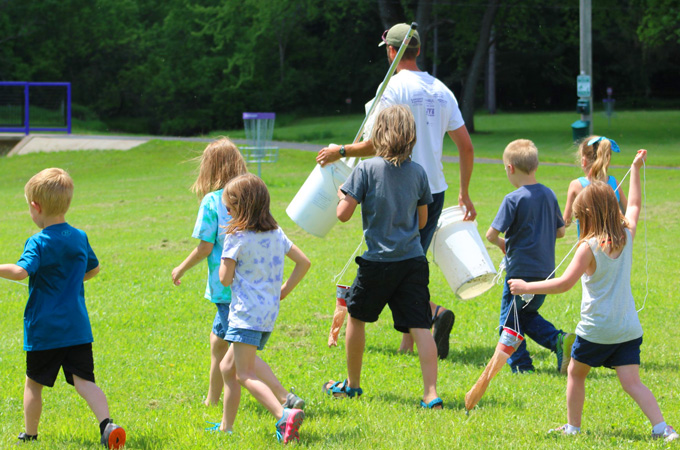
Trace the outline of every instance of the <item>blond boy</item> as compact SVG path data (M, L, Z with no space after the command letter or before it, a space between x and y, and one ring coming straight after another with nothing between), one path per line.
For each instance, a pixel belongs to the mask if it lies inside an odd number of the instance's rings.
M516 190L505 196L496 216L486 235L488 241L499 247L506 259L506 279L502 296L500 324L510 327L529 337L542 346L556 353L558 371L566 374L574 335L557 329L540 315L538 310L545 300L545 295L536 295L527 303L519 297L513 297L506 281L511 278L518 278L528 281L546 280L554 271L555 240L564 236L565 230L561 212L554 192L536 181L536 173L538 166L538 150L531 140L520 139L509 143L502 156L507 177ZM532 373L535 369L525 340L507 361L514 373ZM511 308L514 301L517 308L518 324L514 318Z
M52 387L62 367L66 379L86 401L100 423L101 443L109 448L121 448L125 441L125 431L111 421L106 396L95 383L92 349L93 336L85 303L83 282L95 276L99 271L99 263L84 232L67 224L65 218L73 193L73 180L63 169L48 168L33 176L25 186L25 194L32 220L41 230L26 241L23 253L17 264L0 264L0 277L18 281L29 277L29 296L24 315L24 347L27 365L24 395L24 409L25 431L18 436L19 443L37 440L39 422L42 410L42 391L44 386Z

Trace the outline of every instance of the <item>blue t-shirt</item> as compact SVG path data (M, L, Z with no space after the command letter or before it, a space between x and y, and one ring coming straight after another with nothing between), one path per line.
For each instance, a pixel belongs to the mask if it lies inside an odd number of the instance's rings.
M506 269L508 277L548 277L555 268L555 245L557 229L565 226L555 193L550 189L538 183L531 185L525 185L505 196L491 227L505 234L506 246Z
M402 162L400 166L389 163L381 157L375 157L362 161L357 165L341 188L343 192L362 204L361 212L364 232L368 250L361 256L366 260L375 261L401 261L424 255L419 233L417 207L431 203L432 197L426 173L420 165L409 160Z
M221 199L223 190L219 189L204 196L201 203L192 236L203 241L213 244L213 249L207 258L208 272L208 279L206 285L205 298L215 303L229 303L231 300L231 289L222 285L219 278L219 269L224 242L225 234L225 227L231 218L224 205Z
M222 258L236 261L234 278L232 283L233 297L230 307L229 318L229 327L266 332L272 332L279 310L280 296L283 279L284 258L293 245L281 228L265 232L239 231L226 236Z
M29 238L26 242L23 254L17 264L29 273L29 296L24 315L24 351L39 351L91 343L93 339L89 318L85 303L83 279L86 273L97 267L99 263L89 243L85 232L64 223L49 226Z

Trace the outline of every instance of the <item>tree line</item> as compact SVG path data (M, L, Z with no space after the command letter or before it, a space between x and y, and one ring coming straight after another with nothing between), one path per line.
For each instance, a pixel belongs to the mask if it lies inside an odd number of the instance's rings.
M271 111L309 116L363 111L363 104L373 96L388 67L384 49L377 46L383 30L398 22L418 21L423 44L419 67L435 74L455 92L472 130L474 113L485 108L489 48L495 56L495 95L497 107L504 110L549 110L574 108L576 100L575 78L579 69L579 0L163 0L0 0L0 81L70 81L73 86L74 116L94 116L124 131L184 135L242 126L242 111ZM612 87L619 107L673 107L680 104L680 0L598 0L593 3L593 90L597 101L603 99L607 87Z

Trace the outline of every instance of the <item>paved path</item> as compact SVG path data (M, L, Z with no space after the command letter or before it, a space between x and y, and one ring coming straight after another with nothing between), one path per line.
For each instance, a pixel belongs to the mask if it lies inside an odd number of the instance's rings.
M152 140L198 142L211 142L216 138L186 137L140 136L87 135L32 134L28 136L21 134L2 134L0 138L4 140L12 139L21 141L8 153L8 156L47 151L86 150L128 150ZM272 141L269 145L285 149L294 149L311 152L317 152L322 147L318 144L301 143L281 141ZM475 164L504 164L501 159L475 157ZM443 156L442 161L449 163L458 163L460 159L456 156ZM576 166L572 163L542 163L543 166ZM247 146L251 142L245 139L231 139L238 145ZM680 167L647 166L651 168L673 170L680 170ZM612 165L611 168L624 169L630 168L626 165Z

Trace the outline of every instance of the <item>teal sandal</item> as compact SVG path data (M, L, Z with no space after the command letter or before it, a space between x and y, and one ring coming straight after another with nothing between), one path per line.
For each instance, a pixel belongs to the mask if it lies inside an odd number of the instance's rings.
M215 432L219 433L222 432L219 428L221 424L222 423L218 423L207 421L205 421L213 426L205 428L205 431L210 432ZM227 431L226 434L231 435L233 431Z
M443 401L441 398L437 397L428 403L425 403L422 399L420 402L420 406L423 408L429 409L433 409L438 406L441 406L442 410L443 408Z
M360 388L353 388L349 387L347 380L340 382L341 381L335 382L331 380L323 385L323 392L328 395L332 396L336 398L350 398L359 397L363 394L363 390Z

